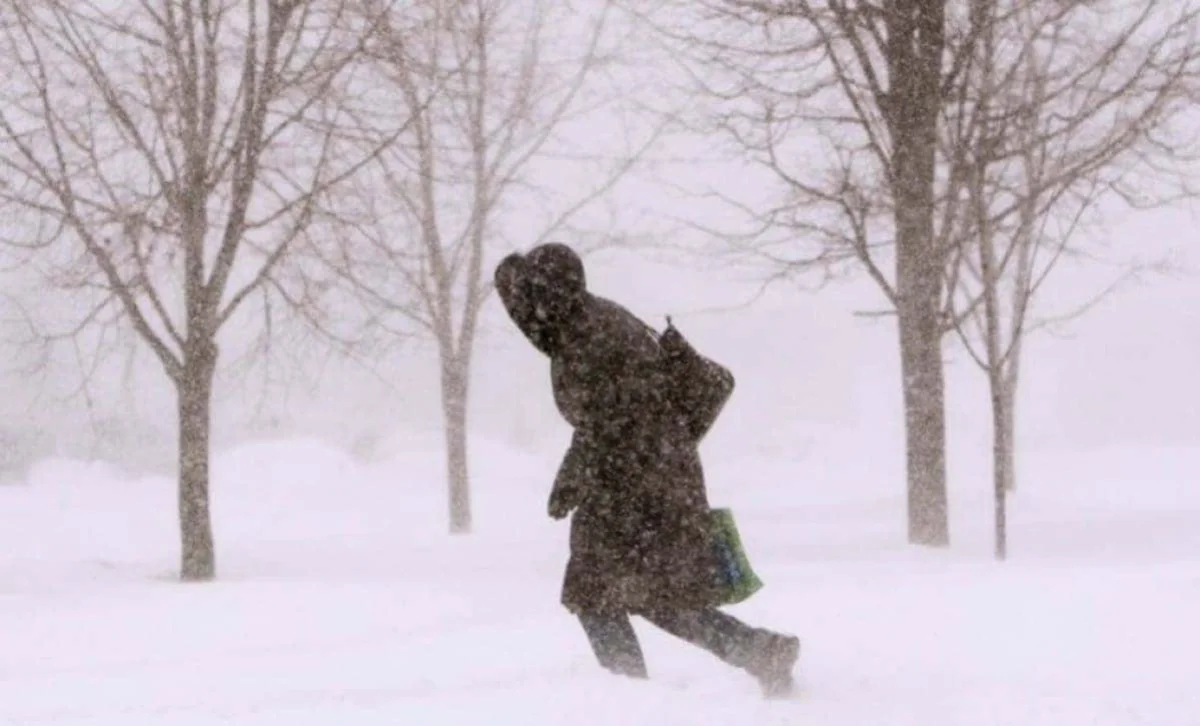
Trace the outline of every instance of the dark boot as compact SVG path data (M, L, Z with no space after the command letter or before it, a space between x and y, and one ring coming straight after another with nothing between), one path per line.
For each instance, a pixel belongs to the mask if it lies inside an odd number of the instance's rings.
M647 678L647 671L642 651L628 616L619 614L604 614L580 613L579 618L593 651L600 665L616 674L641 679Z
M763 633L759 638L760 644L757 652L747 669L759 682L764 696L769 699L784 698L794 694L795 689L793 671L800 652L800 641L796 636Z
M790 694L793 689L792 671L798 658L800 645L798 638L750 626L730 615L714 608L701 610L645 613L646 618L662 629L709 651L725 662L746 671L758 681L766 698L779 698Z

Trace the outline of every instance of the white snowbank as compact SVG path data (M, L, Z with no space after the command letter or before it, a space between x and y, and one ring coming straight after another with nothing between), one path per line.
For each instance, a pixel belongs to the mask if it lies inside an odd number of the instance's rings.
M801 672L806 694L795 703L762 703L750 679L727 669L708 655L639 624L653 677L649 683L627 683L598 670L576 625L557 603L567 528L544 517L544 498L557 462L554 452L520 454L483 440L473 444L477 534L448 537L438 436L393 436L366 464L317 440L262 442L221 453L214 463L213 503L221 581L189 587L173 581L178 551L173 483L165 478L128 479L101 465L49 460L34 468L25 486L0 487L0 722L18 724L573 724L676 724L969 725L1188 724L1200 722L1200 626L1200 452L1182 450L1042 453L1022 460L1022 489L1012 501L1012 561L1001 565L988 560L990 511L985 463L960 468L952 501L955 549L934 554L903 547L903 501L894 460L832 442L799 461L738 459L719 449L708 454L713 503L733 504L766 590L733 611L753 622L795 631L805 640Z

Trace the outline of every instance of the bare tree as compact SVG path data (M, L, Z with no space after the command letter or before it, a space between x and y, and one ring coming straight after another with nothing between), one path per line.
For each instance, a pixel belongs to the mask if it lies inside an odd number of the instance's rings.
M359 128L346 103L359 95L353 78L368 24L337 2L197 0L144 1L115 6L82 0L11 4L1 51L10 74L0 110L0 161L5 179L0 199L38 235L26 244L46 248L38 258L56 283L90 301L75 330L117 319L130 326L156 357L175 389L177 404L182 580L213 579L216 569L209 501L209 467L213 381L218 362L218 335L253 296L281 295L285 300L308 302L312 291L298 249L320 243L305 235L310 221L336 187L361 169L389 140Z
M939 176L938 133L942 104L976 38L948 38L945 0L893 0L882 4L855 0L707 0L701 3L645 4L645 13L685 60L703 97L715 103L714 126L733 141L737 153L766 169L785 191L773 202L726 199L749 218L752 229L726 236L782 274L846 267L864 270L882 291L898 321L907 453L907 517L909 542L942 547L949 543L945 455L944 380L941 343L947 328L945 269L951 247L946 238L945 180Z
M952 280L955 331L988 379L993 423L993 478L997 559L1007 557L1006 494L1015 488L1015 407L1023 341L1041 322L1033 316L1034 300L1061 261L1080 255L1079 234L1104 202L1117 201L1140 207L1166 203L1189 191L1188 174L1198 159L1195 135L1180 132L1200 71L1200 48L1193 40L1200 15L1193 4L1152 0L1132 9L1128 4L1077 0L1039 5L1007 0L974 0L969 24L980 40L946 107L943 133L944 153L962 187L950 191L962 198ZM1079 314L1139 270L1134 266L1071 315Z
M377 164L377 178L363 183L360 195L338 211L359 224L356 243L344 246L329 265L351 278L366 303L390 311L395 331L420 330L437 342L447 459L450 532L463 534L471 529L467 428L469 380L480 313L490 291L490 270L485 263L497 243L518 237L528 246L568 232L578 244L577 218L587 213L637 165L666 126L662 122L633 135L636 141L616 151L592 134L586 146L569 138L575 123L610 108L618 93L602 85L614 60L609 48L619 40L615 9L608 0L583 11L575 3L549 0L518 3L511 0L421 0L384 16L381 31L369 48L382 88L392 95L394 106L413 110L414 124ZM378 0L363 0L368 14L379 13ZM551 182L538 177L547 174L559 177ZM584 235L585 249L596 239Z

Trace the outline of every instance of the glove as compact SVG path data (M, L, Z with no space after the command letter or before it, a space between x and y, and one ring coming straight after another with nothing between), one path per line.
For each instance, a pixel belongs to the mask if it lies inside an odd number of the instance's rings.
M575 491L572 489L556 487L551 493L548 503L548 513L550 517L556 520L560 520L564 518L576 507L577 503L575 500Z

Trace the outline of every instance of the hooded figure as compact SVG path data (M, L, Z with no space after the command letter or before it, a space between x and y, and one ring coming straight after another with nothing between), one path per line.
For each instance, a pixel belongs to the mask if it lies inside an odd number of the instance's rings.
M672 415L657 335L621 306L588 293L580 257L564 245L551 244L535 248L525 257L509 256L497 269L497 288L514 321L530 341L551 359L551 378L557 408L574 430L571 444L556 477L549 503L550 514L558 519L572 512L571 553L563 590L563 605L575 612L616 612L669 608L703 608L720 602L715 559L709 532L709 509L696 447L689 444L686 429Z
M581 620L601 664L617 673L645 677L645 663L628 617L634 613L756 675L768 696L791 690L791 670L800 648L797 638L750 627L715 608L723 602L711 532L710 512L697 445L732 389L731 376L722 390L720 374L702 381L716 394L696 397L697 385L685 385L702 379L695 365L687 365L686 341L660 335L620 305L588 292L582 259L565 244L545 244L524 255L510 254L495 268L494 283L507 313L528 340L550 358L552 387L557 408L573 429L571 442L555 478L547 509L556 520L571 514L570 558L564 579L561 602Z

